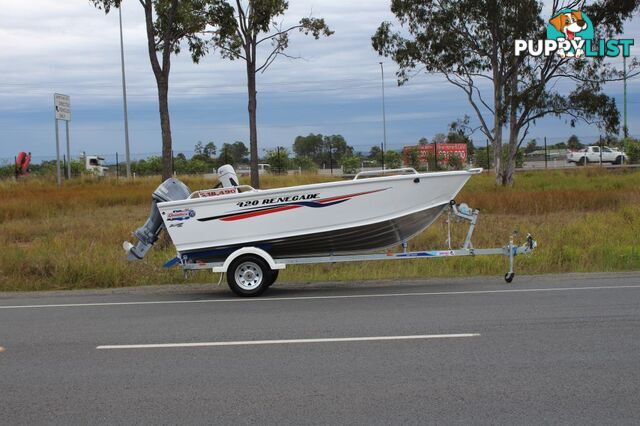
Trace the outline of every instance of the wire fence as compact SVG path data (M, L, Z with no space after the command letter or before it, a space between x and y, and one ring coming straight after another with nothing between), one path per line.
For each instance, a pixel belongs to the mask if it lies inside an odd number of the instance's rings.
M90 151L86 151L86 154L99 156L104 159L106 165L114 165L125 160L124 151L117 151L102 151L98 152ZM543 150L545 139L548 149L559 143L567 143L569 136L565 137L533 137L529 138L521 145L522 150L529 140L534 140L539 148ZM368 156L374 147L380 148L381 143L375 143L367 144L348 145L353 149L353 153L358 156ZM154 157L159 157L162 155L160 151L149 151L145 152L130 153L131 161L145 160ZM44 155L33 152L31 158L31 164L38 164L48 161L55 161L56 157L55 153L44 154ZM582 145L596 145L600 144L601 140L600 136L591 135L587 136L578 136L579 140ZM386 149L400 153L405 146L415 145L419 142L408 141L397 143L389 143ZM186 149L176 148L173 151L175 156L180 155L190 158L196 154L195 150L191 148ZM14 157L8 156L0 157L0 165L14 164L18 151ZM476 149L481 149L486 147L487 141L483 139L473 138L473 144ZM291 144L284 143L278 146L285 148L290 156L295 156ZM261 148L259 153L261 157L265 155L267 151L277 149L275 146ZM83 156L84 152L75 151L72 155L72 160L76 160ZM640 139L640 135L630 135L629 137L633 139ZM61 152L60 156L61 160L67 155ZM606 139L602 139L607 146L609 143ZM220 155L220 146L217 152Z
M351 163L349 169L363 170L384 167L383 160L388 162L387 166L411 165L403 153L404 148L418 145L416 141L402 144L396 143L388 145L384 156L380 153L385 151L382 144L362 144L348 147L348 151L339 153L332 150L314 158L313 164L299 162L291 146L269 147L261 149L259 162L269 164L274 171L294 170L301 171L311 169L319 173L342 173L344 157L354 157L358 159L355 164ZM569 137L532 137L522 144L518 163L518 167L531 169L573 167L566 159ZM234 158L225 151L220 149L208 157L203 157L202 151L191 149L175 149L172 153L172 167L175 173L192 174L215 173L216 168L223 164L229 163L242 170L248 168L248 156ZM73 168L72 174L80 174L88 168L87 158L95 158L103 173L118 177L126 175L126 159L123 152L88 152L71 156ZM162 153L158 151L131 153L132 171L138 175L160 174ZM487 140L481 141L475 139L469 149L469 155L466 165L475 165L490 169L492 165L492 150ZM31 155L31 167L33 171L51 172L55 170L56 155ZM584 146L593 145L620 145L619 140L592 136L578 136L579 143ZM0 158L0 168L6 169L13 168L16 163L17 156ZM67 167L66 154L60 154L61 168L63 175ZM276 150L279 163L274 165L274 154ZM0 177L5 177L11 174L6 170ZM639 139L634 134L631 139Z

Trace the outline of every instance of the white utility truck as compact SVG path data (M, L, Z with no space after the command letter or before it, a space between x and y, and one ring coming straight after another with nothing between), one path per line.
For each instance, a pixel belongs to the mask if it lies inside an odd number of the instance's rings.
M578 151L569 151L567 154L567 163L575 163L578 165L585 165L589 163L603 163L622 164L627 161L627 157L624 152L607 147L590 146Z

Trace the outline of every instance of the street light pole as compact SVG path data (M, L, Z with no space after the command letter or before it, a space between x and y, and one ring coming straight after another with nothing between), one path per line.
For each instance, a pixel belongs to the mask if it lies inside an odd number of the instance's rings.
M629 137L628 136L627 115L627 73L626 58L627 57L623 56L623 69L624 91L624 120L623 133L625 138Z
M126 175L128 179L131 178L131 169L130 152L129 141L128 118L127 98L126 91L125 69L124 56L123 41L122 18L121 10L122 6L121 2L118 8L119 14L120 44L121 56L122 83L124 114L125 145L126 153Z
M383 62L379 62L381 69L381 75L382 97L382 102L383 124L383 153L387 151L387 141L386 122L385 99L384 73ZM383 168L384 170L384 165Z

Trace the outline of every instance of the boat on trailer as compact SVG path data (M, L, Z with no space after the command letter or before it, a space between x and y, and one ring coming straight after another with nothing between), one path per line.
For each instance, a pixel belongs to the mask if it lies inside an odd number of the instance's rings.
M480 254L471 246L471 236L478 212L465 206L459 207L452 201L471 177L482 172L480 168L458 171L419 173L411 168L407 168L359 173L351 180L260 190L240 184L232 167L226 164L218 170L219 183L217 187L193 192L176 178L167 179L153 192L150 216L146 223L133 233L139 241L135 246L127 241L123 245L130 260L142 259L157 239L162 229L166 229L177 250L177 256L166 265L181 264L184 270L211 269L217 272L227 272L228 285L237 295L252 296L261 294L275 281L279 270L290 264L451 256ZM470 222L470 232L461 253L451 250L432 252L407 252L406 245L408 241L426 229L445 211ZM535 242L529 235L525 246L516 248L511 240L509 247L481 254L504 254L511 258L511 268L505 279L510 282L513 277L512 259L516 254L533 250ZM374 252L402 244L404 251L394 256Z

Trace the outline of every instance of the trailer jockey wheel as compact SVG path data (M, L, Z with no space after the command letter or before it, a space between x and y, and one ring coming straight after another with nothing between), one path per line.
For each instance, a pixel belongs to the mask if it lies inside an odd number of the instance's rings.
M509 272L505 274L504 278L507 283L511 283L512 282L515 275L515 273L513 272Z
M261 257L254 255L243 255L234 260L230 265L227 274L227 281L230 288L237 296L250 297L258 296L264 292L270 284L272 275L269 266Z

